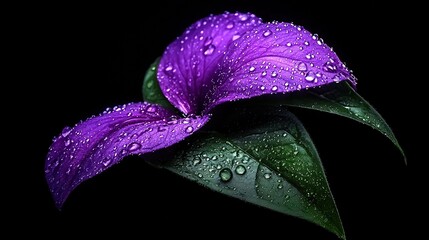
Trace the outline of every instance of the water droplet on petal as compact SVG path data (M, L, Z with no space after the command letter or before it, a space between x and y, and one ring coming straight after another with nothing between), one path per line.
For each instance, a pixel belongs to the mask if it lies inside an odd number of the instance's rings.
M234 26L233 22L229 22L226 26L227 29L232 29Z
M264 32L263 35L265 37L267 37L271 35L272 34L271 30L268 30Z
M228 182L232 179L233 175L231 170L229 168L225 168L223 169L219 172L219 176L222 182Z
M289 42L287 43L286 44L287 47L291 47L293 45Z
M315 80L315 76L314 72L310 71L310 73L309 71L305 77L305 80L311 82L313 82Z
M242 165L238 165L235 170L235 172L239 175L244 175L246 172L246 168Z
M262 75L263 77L267 75L267 73L268 72L264 71L261 73L261 77Z
M204 43L204 46L207 46L211 44L213 40L213 38L211 37L207 37Z
M204 46L204 50L203 54L206 56L213 54L213 53L215 50L215 46L212 44L209 45L205 47Z
M111 160L112 159L107 159L102 162L105 167L107 167L109 164L110 166Z
M337 72L337 69L336 64L335 66L332 62L328 61L330 62L327 62L324 64L322 69L326 72L335 73Z
M309 46L310 44L307 40L306 42L305 40L304 45Z
M135 151L141 148L141 144L135 142L128 145L128 150L131 151Z
M65 142L65 146L69 146L71 142L70 139L67 139Z
M251 66L249 70L251 72L255 71L256 68L252 66Z
M170 64L170 66L167 66L164 70L165 72L169 72L173 70L173 68Z
M240 20L242 21L246 21L248 18L248 16L243 14L242 13L239 17Z
M307 71L307 67L306 63L302 62L301 61L298 65L298 70L301 71Z
M271 74L272 79L273 78L277 77L277 72L273 71Z
M278 87L276 86L274 86L271 88L272 92L276 92L278 89Z
M152 105L149 105L146 109L147 112L152 113L156 111L156 107Z
M314 55L310 53L306 54L305 58L306 56L306 59L313 59L314 57Z
M234 41L240 38L241 36L237 34L235 35L233 35L232 40Z
M63 137L67 137L70 133L72 129L73 128L67 127L65 127L62 131L62 133L61 133Z
M192 133L194 130L195 129L191 126L187 126L189 127L186 127L185 132L188 133Z

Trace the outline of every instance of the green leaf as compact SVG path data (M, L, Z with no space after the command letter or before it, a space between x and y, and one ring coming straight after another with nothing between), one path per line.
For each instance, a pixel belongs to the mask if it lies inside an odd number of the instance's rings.
M393 143L400 151L406 163L406 157L404 152L391 129L379 113L364 99L353 90L348 83L344 82L330 84L317 89L311 89L304 93L305 94L299 93L295 94L288 98L283 98L275 102L290 106L311 109L335 114L355 120L376 129L390 139Z
M229 118L224 120L220 132L199 132L186 141L179 152L175 154L172 160L161 163L153 160L152 163L164 168L213 190L257 205L313 222L334 233L341 238L345 239L343 227L325 176L321 162L314 146L308 134L299 120L284 108L275 108L265 107L256 112L254 108L248 113L236 109L227 114Z
M143 98L146 102L158 104L167 108L174 108L171 104L165 97L160 88L159 85L156 74L157 72L157 68L159 64L160 58L157 58L154 63L152 63L148 70L146 72L144 79L142 88Z

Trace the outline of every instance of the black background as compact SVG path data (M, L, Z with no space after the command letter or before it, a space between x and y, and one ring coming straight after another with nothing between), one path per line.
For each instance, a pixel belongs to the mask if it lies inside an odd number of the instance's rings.
M246 237L258 234L268 238L280 233L280 239L335 239L334 235L312 224L212 192L168 172L151 167L138 157L129 157L121 163L78 187L67 200L62 211L56 210L44 178L44 160L52 138L63 128L118 104L141 101L142 75L155 58L161 55L165 47L195 21L212 13L227 11L250 11L266 21L276 20L296 23L321 36L337 53L359 79L358 92L374 106L392 127L412 163L410 155L413 151L411 131L404 116L412 115L412 110L405 108L404 93L411 91L407 84L397 84L406 78L406 73L401 71L402 65L394 46L406 38L397 31L404 22L396 17L399 11L406 11L398 6L391 6L389 10L373 4L350 4L346 6L335 5L322 1L317 5L295 1L281 5L264 1L236 1L209 3L167 3L159 1L152 7L130 7L126 11L113 6L50 6L56 10L45 10L27 22L32 29L24 40L32 51L26 63L35 69L32 77L24 81L20 93L28 98L26 106L38 114L23 114L26 134L31 134L31 144L16 157L18 165L12 190L9 223L13 226L46 226L31 231L49 236L55 233L99 236L103 234L132 235L145 239L150 234L161 237L169 236L197 238ZM332 115L296 109L296 113L304 123L319 151L349 239L363 239L396 236L408 232L408 169L404 164L399 151L381 134L361 124Z

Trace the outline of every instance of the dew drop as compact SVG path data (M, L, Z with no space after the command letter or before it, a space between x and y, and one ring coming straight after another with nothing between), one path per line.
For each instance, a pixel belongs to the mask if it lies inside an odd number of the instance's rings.
M278 73L277 75L277 72L273 71L271 74L272 79L273 78L277 77Z
M246 172L246 168L242 165L238 165L235 170L235 172L239 175L244 175Z
M135 142L128 145L128 150L131 151L135 151L141 148L141 144Z
M166 72L171 72L173 69L174 68L170 65L171 66L167 66L164 70Z
M263 77L267 75L267 73L268 72L264 71L261 73L261 77L262 75Z
M226 26L226 29L232 29L234 26L233 22L229 22Z
M239 16L239 19L242 21L246 21L248 18L248 16L243 14Z
M215 46L212 44L209 45L204 47L204 52L202 53L206 56L212 55L215 50Z
M201 158L200 157L196 157L193 161L193 165L195 166L201 163Z
M309 46L310 44L307 40L306 42L305 40L304 45Z
M105 167L107 167L109 164L110 166L111 160L112 159L107 159L102 162Z
M147 112L152 113L156 111L156 107L152 105L149 105L146 109Z
M154 83L154 81L148 81L147 86L146 84L147 88L151 89L153 87Z
M65 127L62 131L61 135L64 137L67 137L70 133L72 129L73 128L67 127Z
M265 86L260 86L260 90L264 91L265 90Z
M272 92L276 92L278 89L278 87L277 86L273 86L271 89Z
M188 133L192 133L194 130L195 129L191 126L187 126L189 127L186 127L185 132Z
M211 37L207 37L204 43L204 46L210 46L208 45L212 44L213 38Z
M66 147L70 145L71 142L70 139L68 139L65 141L65 145Z
M315 77L314 72L310 71L310 73L309 71L305 77L305 80L309 82L313 82L315 79Z
M265 173L264 176L265 179L271 179L272 174L270 173Z
M336 73L337 71L337 67L331 62L329 61L324 64L322 70L323 68L323 71L332 73Z
M256 68L252 66L251 66L249 70L251 72L255 71Z
M314 57L314 55L310 53L306 54L305 58L306 56L306 59L313 59Z
M268 30L264 32L263 35L265 37L267 37L271 35L272 34L271 30Z
M232 40L234 41L240 38L241 36L237 34L235 35L233 35Z
M298 65L298 70L301 71L307 71L307 67L306 63L302 62L301 61Z
M286 44L287 47L291 47L293 45L289 42L287 43Z
M219 172L219 176L222 182L227 182L231 181L233 174L232 176L232 172L229 168L225 168L223 169Z
M318 38L318 34L314 34L312 37L313 40L317 40Z

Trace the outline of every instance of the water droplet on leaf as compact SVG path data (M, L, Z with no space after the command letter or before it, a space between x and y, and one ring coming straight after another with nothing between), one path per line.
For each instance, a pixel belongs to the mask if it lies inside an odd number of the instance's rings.
M246 168L242 165L238 165L235 170L235 172L239 175L244 175L246 172Z
M222 182L229 182L232 178L233 174L232 176L232 172L229 168L225 168L223 169L219 172L219 176Z

